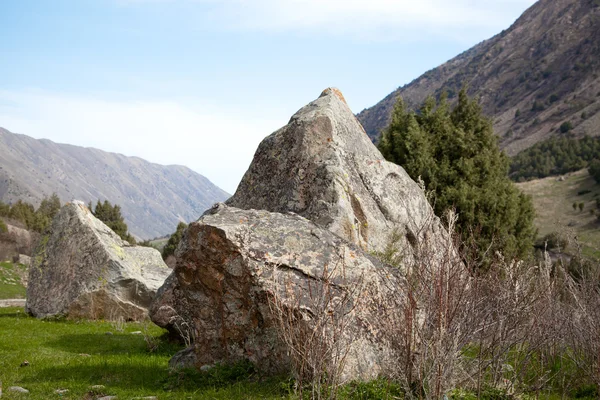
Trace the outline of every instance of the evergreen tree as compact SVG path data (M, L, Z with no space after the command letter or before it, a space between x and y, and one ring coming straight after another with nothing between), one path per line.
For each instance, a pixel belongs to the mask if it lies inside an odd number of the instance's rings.
M173 255L179 244L182 238L184 232L188 225L180 221L177 226L176 230L170 237L162 252L163 259L166 259L169 255Z
M596 159L591 162L589 168L589 172L592 177L596 180L596 182L600 183L600 160Z
M125 240L132 244L136 244L135 238L130 234L128 232L128 227L122 215L120 206L115 204L114 206L107 200L101 203L98 199L93 215L104 223L124 240Z
M451 110L445 95L437 102L432 98L428 98L418 112L408 112L401 100L396 104L390 125L383 133L379 147L386 159L401 165L414 180L421 178L434 196L434 208L437 215L443 216L448 209L454 208L458 214L458 228L465 244L473 244L481 261L487 262L498 250L506 258L528 257L531 253L536 232L533 226L534 211L531 199L519 191L508 177L509 161L506 155L500 150L490 121L482 115L481 109L477 102L468 98L465 88L459 94L458 104Z
M34 215L33 221L31 226L27 226L31 229L38 232L42 232L47 229L50 225L55 215L57 214L61 207L60 199L56 193L54 193L49 197L44 198L40 204Z

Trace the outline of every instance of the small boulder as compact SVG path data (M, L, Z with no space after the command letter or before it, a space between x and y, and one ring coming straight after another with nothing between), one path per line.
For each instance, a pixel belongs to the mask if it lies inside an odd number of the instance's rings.
M19 254L17 259L17 263L20 264L25 265L23 266L29 267L31 262L31 257L27 256L28 255Z
M11 392L26 394L29 393L29 390L19 386L12 386L8 388L8 391Z
M62 207L54 219L49 233L42 237L34 255L29 272L26 309L31 315L41 318L57 316L66 316L70 318L141 320L147 318L147 310L158 289L171 271L164 263L159 252L152 248L132 246L121 238L92 214L82 202L75 201Z

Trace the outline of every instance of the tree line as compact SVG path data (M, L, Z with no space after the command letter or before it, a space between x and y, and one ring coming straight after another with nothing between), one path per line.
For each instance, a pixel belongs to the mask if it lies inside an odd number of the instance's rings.
M511 179L518 182L558 175L579 170L588 167L595 167L591 172L600 170L600 138L586 136L580 139L569 137L552 138L537 144L521 152L512 159L510 169L510 175ZM596 181L600 181L600 172L598 172Z
M44 197L36 209L31 203L21 200L19 200L12 204L5 203L0 200L0 217L8 218L19 222L23 224L27 230L39 233L42 233L50 227L53 219L60 209L62 205L60 199L55 192L50 196ZM120 206L111 204L107 199L102 202L98 200L94 209L90 201L88 207L94 216L103 222L123 239L132 244L136 244L136 240L128 231L128 227L122 215ZM0 220L0 232L6 232L7 229L4 221Z
M50 196L44 198L37 209L31 204L25 201L19 200L11 205L0 201L0 217L9 218L21 222L28 230L40 233L50 226L52 220L61 207L61 203L59 198L55 193Z

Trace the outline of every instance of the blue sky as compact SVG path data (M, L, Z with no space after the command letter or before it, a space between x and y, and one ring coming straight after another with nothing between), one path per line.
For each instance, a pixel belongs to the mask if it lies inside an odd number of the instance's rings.
M375 104L394 89L508 27L534 0L119 0L0 0L0 126L16 133L140 157L162 164L183 164L204 175L232 194L261 139L286 123L295 111L319 95L326 86L340 87L354 113Z

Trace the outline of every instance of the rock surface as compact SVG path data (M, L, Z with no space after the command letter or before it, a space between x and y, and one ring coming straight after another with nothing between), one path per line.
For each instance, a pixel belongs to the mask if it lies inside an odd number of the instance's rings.
M27 267L29 267L31 262L31 257L27 256L28 255L19 254L17 259L17 263L21 264Z
M147 317L147 310L156 292L170 272L157 250L145 247L135 247L124 241L91 213L83 203L78 201L64 205L53 221L50 233L42 238L33 258L29 273L26 308L29 313L37 317L66 316L72 318L140 320Z
M248 359L265 372L289 371L288 351L277 330L277 310L288 310L295 318L293 330L310 331L323 318L337 321L321 332L319 338L326 339L338 334L338 345L349 351L342 374L345 379L372 379L385 371L392 356L380 323L383 318L381 304L390 297L399 295L398 289L402 281L399 270L382 264L353 245L299 215L274 213L261 210L243 210L218 204L189 226L177 251L177 264L172 274L158 292L150 310L151 319L159 325L174 330L186 331L195 340L192 347L181 352L172 359L171 366L193 365L198 368L204 365Z
M393 236L399 239L397 245L410 256L417 244L436 245L443 231L422 190L406 173L400 166L387 162L373 144L337 89L326 89L319 98L301 109L293 116L287 125L263 140L255 154L253 161L234 195L226 203L231 206L244 209L258 209L284 213L293 212L303 216L367 251L383 252Z

